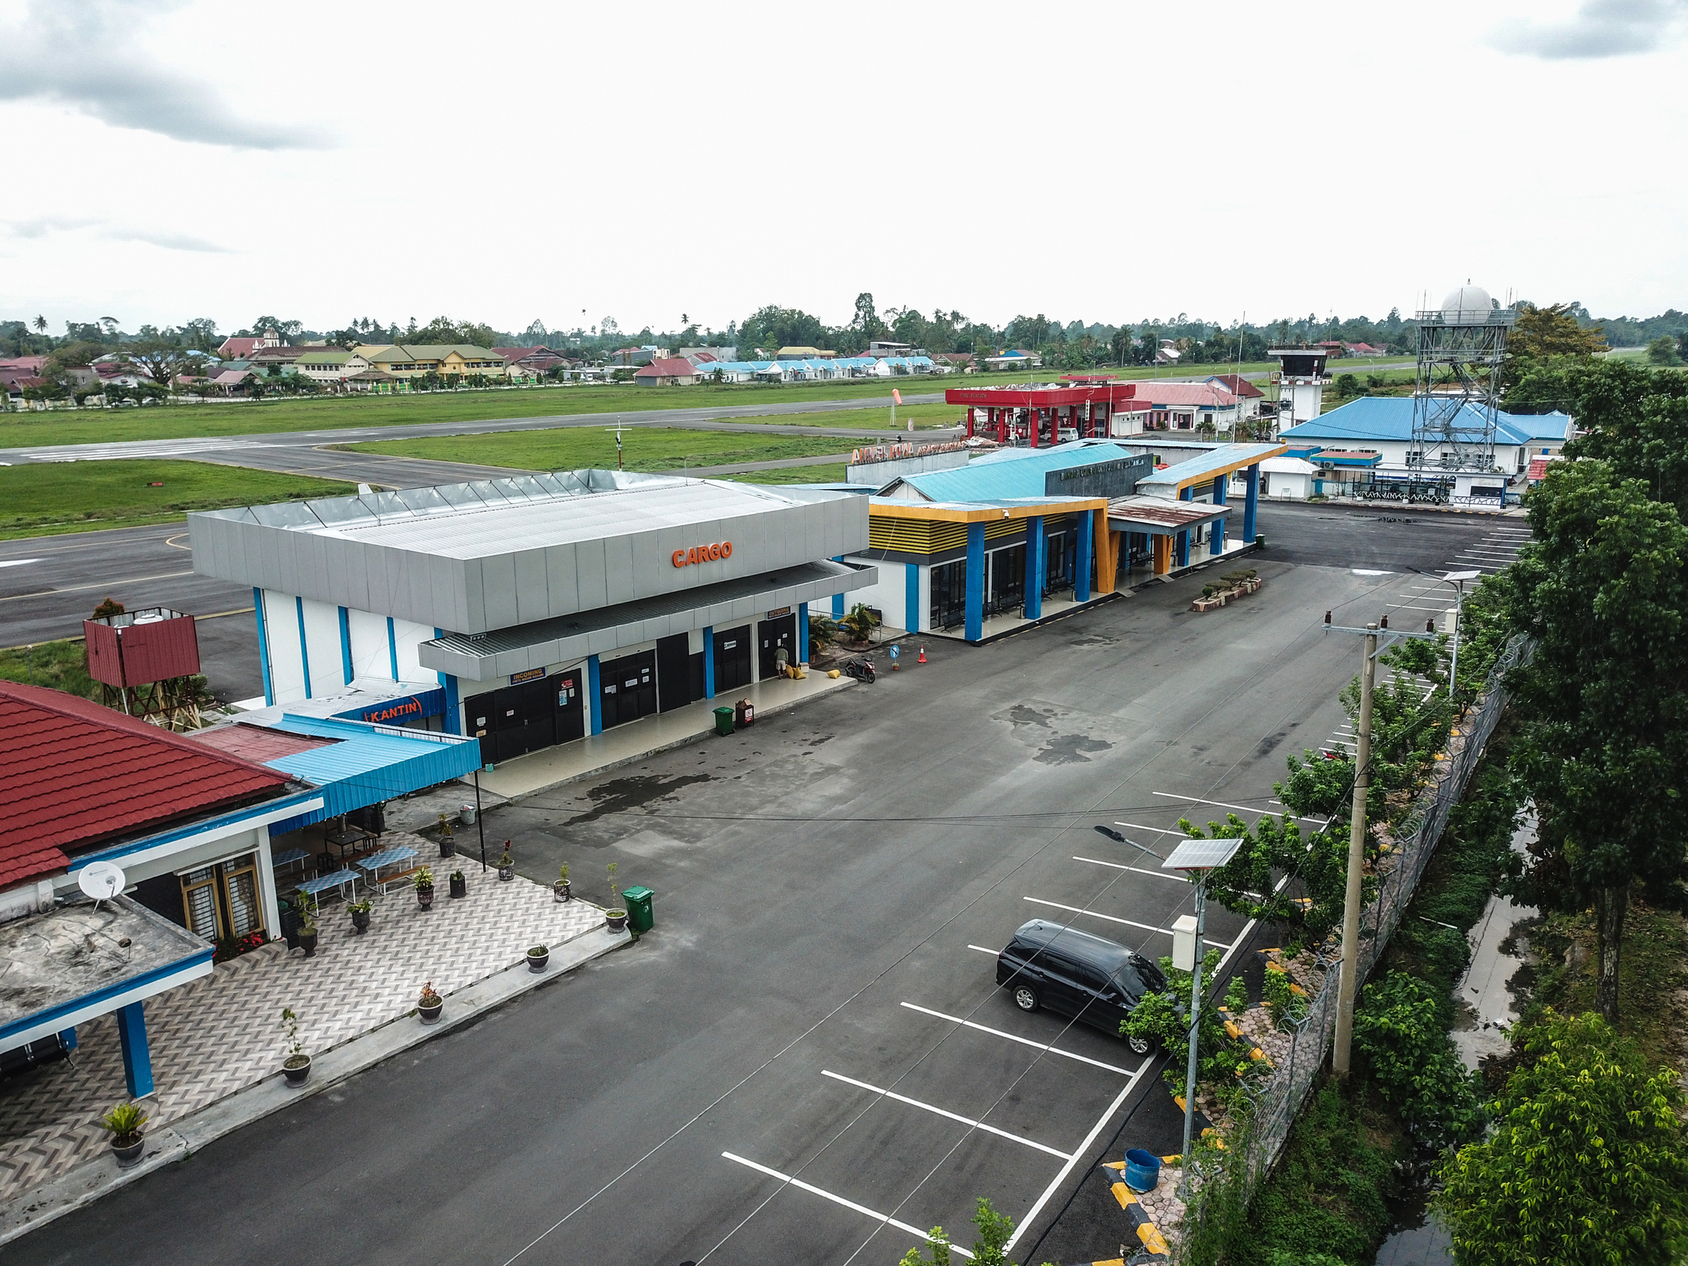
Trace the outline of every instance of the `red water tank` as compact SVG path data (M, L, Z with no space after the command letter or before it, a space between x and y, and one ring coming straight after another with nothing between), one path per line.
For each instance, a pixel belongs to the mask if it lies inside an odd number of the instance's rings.
M84 621L90 677L113 687L135 686L200 673L195 620L191 615L160 607Z

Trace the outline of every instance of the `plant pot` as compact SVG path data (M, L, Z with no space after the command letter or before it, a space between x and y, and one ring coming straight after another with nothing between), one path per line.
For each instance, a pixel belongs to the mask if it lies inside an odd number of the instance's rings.
M431 885L427 887L420 887L415 890L419 906L424 911L431 909L434 899L434 889Z
M314 956L319 938L319 932L300 932L298 939L306 958Z
M515 869L513 865L508 866L499 866L498 871L500 881L512 881L515 877Z
M127 1169L139 1163L142 1158L145 1147L144 1137L136 1136L133 1142L123 1145L119 1145L114 1137L112 1143L112 1151L120 1169Z
M548 951L543 954L536 954L529 952L526 957L530 971L539 972L544 970L548 963L549 955Z
M610 931L619 933L626 929L628 914L625 909L612 909L605 911L606 926Z
M311 1056L307 1055L291 1057L284 1063L283 1070L287 1085L294 1088L303 1086L308 1080L312 1066ZM296 1064L292 1061L302 1059L302 1063Z
M361 935L369 930L371 918L371 911L353 911L351 916L353 926L357 934Z
M449 898L456 898L467 897L467 884L466 877L452 877L449 881Z
M572 899L571 883L559 881L553 884L554 900L558 902L566 902Z
M442 837L439 842L439 857L443 859L451 857L455 855L455 847L454 840L448 837Z
M443 1008L443 998L442 1001L431 1006L418 1006L418 1016L423 1024L432 1024L437 1022Z

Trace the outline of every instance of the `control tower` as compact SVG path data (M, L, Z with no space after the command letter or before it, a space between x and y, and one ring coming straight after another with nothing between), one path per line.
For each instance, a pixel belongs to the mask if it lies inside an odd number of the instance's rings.
M1280 368L1275 378L1279 386L1278 431L1317 418L1322 412L1322 390L1331 380L1325 370L1331 349L1324 347L1295 346L1270 348L1267 355L1278 361Z
M1484 288L1468 284L1447 295L1441 308L1418 312L1419 344L1413 415L1412 443L1407 453L1408 466L1416 471L1476 472L1491 473L1495 470L1494 450L1499 408L1500 379L1507 334L1517 320L1516 310L1499 308Z

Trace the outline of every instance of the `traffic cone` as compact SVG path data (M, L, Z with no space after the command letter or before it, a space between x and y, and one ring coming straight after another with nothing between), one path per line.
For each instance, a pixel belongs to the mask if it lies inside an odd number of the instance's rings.
M917 663L926 663L927 661L925 651L923 646L920 647Z

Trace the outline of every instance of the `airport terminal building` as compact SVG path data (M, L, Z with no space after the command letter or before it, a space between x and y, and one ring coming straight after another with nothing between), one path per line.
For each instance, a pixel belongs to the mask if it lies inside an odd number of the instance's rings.
M266 705L334 699L352 692L385 721L478 737L488 765L730 691L772 674L779 646L793 663L807 661L808 605L876 585L874 566L836 560L867 551L868 498L824 489L776 487L626 472L583 470L190 514L195 571L253 587Z

